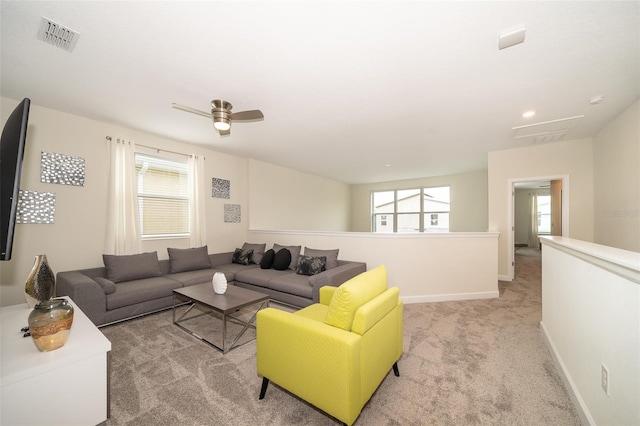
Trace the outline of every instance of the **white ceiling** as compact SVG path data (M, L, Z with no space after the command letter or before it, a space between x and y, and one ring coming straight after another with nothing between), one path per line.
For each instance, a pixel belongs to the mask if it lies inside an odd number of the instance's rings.
M590 137L640 97L640 2L560 2L351 2L219 2L1 1L1 96L18 99L29 96L34 104L191 143L206 145L217 151L257 159L352 184L376 182L485 170L489 151L532 145L531 139L512 140L512 127L585 115L563 140ZM262 109L265 121L233 124L231 136L219 137L208 119L170 108L172 101L206 111L212 99L227 99L236 111ZM36 39L42 15L80 33L79 41L71 54ZM525 43L498 51L498 34L522 25L527 26ZM536 109L536 117L527 120L520 116L527 109ZM589 99L601 95L604 102L591 106Z

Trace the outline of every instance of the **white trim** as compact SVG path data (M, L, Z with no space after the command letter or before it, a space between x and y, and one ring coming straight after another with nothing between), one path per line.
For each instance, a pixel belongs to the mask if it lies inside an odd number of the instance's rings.
M594 425L596 424L580 394L569 372L561 358L554 343L553 342L544 325L543 321L540 321L540 328L545 342L551 355L557 370L559 370L561 378L567 389L574 406L581 420L582 424Z
M433 233L429 232L413 233L384 233L362 232L344 232L324 231L290 230L268 230L250 229L248 233L255 233L279 235L315 235L343 237L346 236L372 238L391 238L395 239L412 238L431 238L435 239L440 238L444 239L453 238L498 238L500 234L498 231L476 232L457 232Z
M500 275L499 273L498 278L498 280L501 281L512 282L513 280L513 278L508 276L509 275Z
M601 245L585 241L577 240L562 237L546 236L541 238L541 242L545 245L548 245L577 258L640 285L640 253L625 250Z
M499 296L499 290L494 292L461 293L455 294L425 295L421 296L413 296L399 297L406 304L441 302L450 301L473 300L481 299L498 298Z
M507 266L507 279L504 281L512 281L515 276L515 271L514 264L515 260L514 237L515 216L514 211L515 183L520 182L543 181L562 180L562 237L569 236L569 175L553 175L551 176L546 176L522 178L512 178L507 181Z

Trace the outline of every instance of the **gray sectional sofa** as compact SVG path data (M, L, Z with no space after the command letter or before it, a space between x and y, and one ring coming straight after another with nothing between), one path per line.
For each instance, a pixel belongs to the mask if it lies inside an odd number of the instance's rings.
M305 248L302 255L300 246L280 246L276 244L265 257L265 244L245 243L242 248L232 252L208 254L207 247L188 249L168 249L169 259L159 261L156 252L125 256L103 256L105 266L57 273L56 296L69 296L97 326L101 326L170 308L173 302L173 289L182 287L211 282L215 272L224 272L229 285L235 285L268 294L272 300L298 307L305 307L319 300L319 288L326 285L337 286L366 270L366 264L362 262L337 260L338 250L317 250ZM290 253L291 261L279 256L281 266L276 270L266 257L284 254L283 247ZM317 268L319 260L323 263L323 268Z

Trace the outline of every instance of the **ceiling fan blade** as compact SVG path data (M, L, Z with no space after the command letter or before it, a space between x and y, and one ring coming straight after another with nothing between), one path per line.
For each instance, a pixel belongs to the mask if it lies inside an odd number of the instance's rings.
M179 105L181 104L172 103L173 108L188 112L210 118L212 117L211 113L210 113L192 108L187 106Z
M230 135L230 128L226 130L219 130L220 135L223 136Z
M244 111L232 113L230 115L231 120L236 121L249 121L265 119L263 113L259 110L250 110L248 111Z

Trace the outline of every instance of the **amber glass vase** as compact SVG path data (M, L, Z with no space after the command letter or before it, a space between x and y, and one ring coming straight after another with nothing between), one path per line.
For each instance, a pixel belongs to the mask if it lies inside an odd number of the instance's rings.
M62 347L65 343L68 337L73 322L74 310L72 305L65 299L50 299L37 303L28 318L29 331L37 348L42 352L48 352Z

